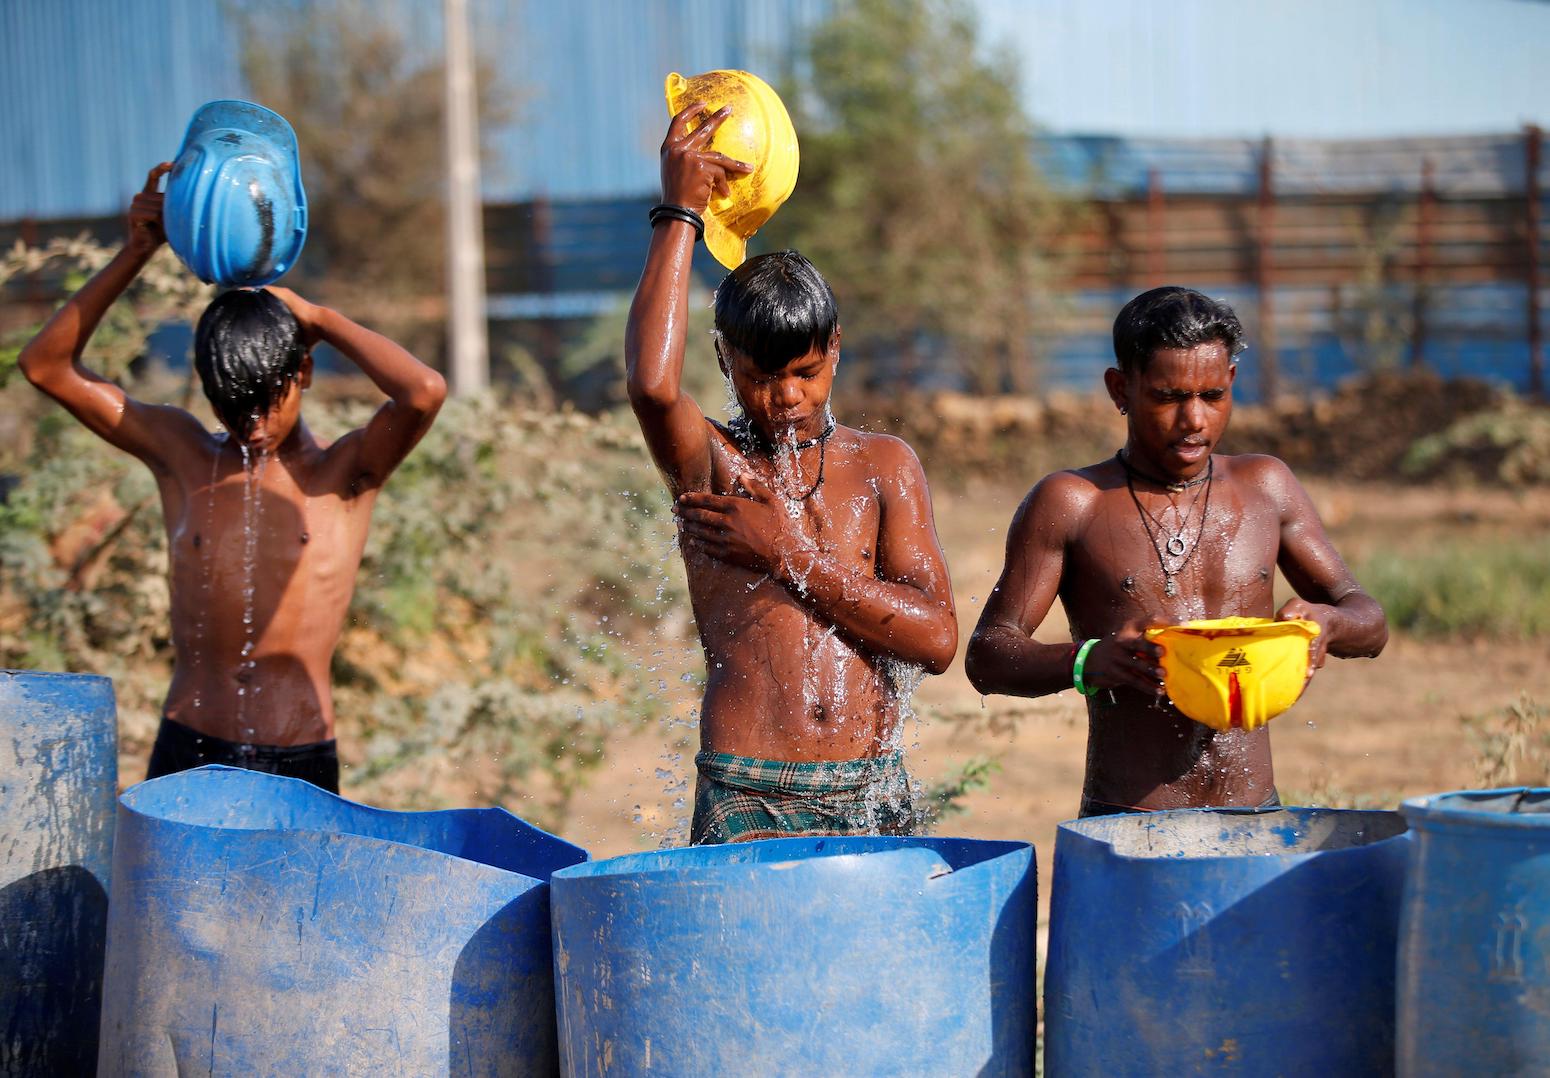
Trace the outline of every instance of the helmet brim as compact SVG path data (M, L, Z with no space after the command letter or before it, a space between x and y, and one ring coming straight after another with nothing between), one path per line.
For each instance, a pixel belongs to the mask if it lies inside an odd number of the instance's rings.
M299 146L293 129L283 116L255 103L232 99L210 101L196 111L186 131L179 155L211 131L230 130L248 132L261 136L289 158L293 170L299 179Z
M706 247L719 263L728 270L735 270L745 261L747 240L740 235L723 226L717 218L707 214L704 218L704 242Z

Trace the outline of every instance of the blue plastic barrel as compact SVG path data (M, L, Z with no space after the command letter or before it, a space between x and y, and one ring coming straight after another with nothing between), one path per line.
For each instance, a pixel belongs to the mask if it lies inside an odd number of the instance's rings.
M1287 809L1199 809L1100 817L1060 824L1057 834L1045 990L1046 1075L1345 1075L1389 1073L1393 1067L1395 941L1406 856L1405 823L1398 813L1291 807Z
M638 854L563 869L553 879L554 946L563 1074L574 1076L660 1074L680 1077L737 1075L919 1075L940 1078L1032 1074L1035 1033L1036 878L1033 848L1025 843L926 838L839 837L781 839Z
M1400 807L1414 832L1401 918L1398 966L1398 1072L1405 1076L1550 1074L1550 789L1512 789L1453 792L1409 800Z
M544 1075L557 1070L547 883L553 870L585 860L586 853L498 809L399 813L358 805L298 780L221 767L207 767L139 784L120 797L102 1021L101 1074L365 1074Z
M116 713L111 680L100 676L0 670L0 1075L90 1074L95 1068L112 847L117 768Z

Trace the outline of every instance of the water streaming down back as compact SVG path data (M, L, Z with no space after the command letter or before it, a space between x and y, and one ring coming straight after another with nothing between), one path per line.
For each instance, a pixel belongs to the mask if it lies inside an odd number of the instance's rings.
M209 654L206 639L208 613L212 600L212 591L217 545L214 538L215 500L222 454L225 443L225 433L216 434L216 446L212 458L210 477L206 490L206 508L203 532L199 536L201 580L201 602L197 604L195 627L196 654L202 667ZM196 714L202 709L202 696L197 690L194 695L192 705ZM207 671L201 670L199 683L203 683Z
M256 683L251 697L248 690L256 664L253 654L256 642L254 627L258 530L262 507L259 489L270 454L261 451L256 462L247 444L239 442L243 460L244 481L243 496L243 574L242 583L244 643L240 654L238 696L238 724L245 748L254 742L254 731L251 721L252 699L260 690Z

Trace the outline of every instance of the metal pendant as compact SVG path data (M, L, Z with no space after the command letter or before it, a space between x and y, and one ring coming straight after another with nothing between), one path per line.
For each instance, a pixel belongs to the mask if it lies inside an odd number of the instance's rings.
M1165 596L1171 598L1177 595L1174 574L1165 574Z
M1182 535L1176 535L1168 539L1166 546L1167 553L1174 557L1182 557L1186 550L1186 545Z

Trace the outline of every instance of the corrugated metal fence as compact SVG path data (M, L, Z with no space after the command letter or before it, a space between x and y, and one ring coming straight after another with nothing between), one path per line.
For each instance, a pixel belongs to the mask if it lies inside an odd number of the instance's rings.
M1109 330L1117 308L1142 289L1161 283L1185 283L1227 298L1239 310L1253 341L1240 384L1251 398L1272 386L1327 385L1356 370L1422 362L1448 373L1494 377L1527 391L1544 386L1540 321L1549 237L1543 211L1550 173L1532 129L1524 133L1451 139L1332 141L1041 139L1035 153L1052 182L1080 204L1056 250L1055 298L1038 333L1044 384L1089 386L1110 357ZM652 199L644 194L634 199L539 201L486 207L490 283L496 317L564 319L602 310L633 286L646 248L644 212ZM944 359L935 377L951 379L951 356Z
M1063 280L1074 302L1064 305L1046 344L1059 369L1087 369L1107 353L1106 330L1116 308L1140 289L1162 283L1188 283L1232 298L1254 339L1255 352L1244 369L1249 393L1274 389L1278 380L1324 384L1359 368L1423 362L1445 371L1498 377L1522 390L1544 392L1542 310L1545 302L1543 268L1550 245L1544 211L1550 175L1537 128L1517 134L1443 139L1326 141L1050 140L1039 145L1039 160L1057 182L1068 186L1084 176L1100 196L1063 241Z

